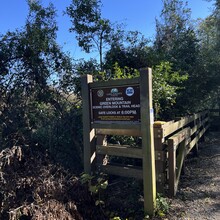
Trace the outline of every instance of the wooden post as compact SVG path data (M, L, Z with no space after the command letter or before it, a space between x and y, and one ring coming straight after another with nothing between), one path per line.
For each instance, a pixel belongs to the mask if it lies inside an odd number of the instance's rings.
M198 141L193 148L192 150L193 156L198 157ZM199 124L201 123L201 115L203 114L200 114L197 119L195 116L194 121L194 126L192 127L195 127ZM199 130L197 129L195 133L197 137L198 133L199 135ZM194 115L196 115L195 113Z
M176 192L176 167L177 169L176 164L176 147L173 140L171 139L172 140L168 140L168 146L169 162L168 166L169 168L169 196L171 197L175 196Z
M180 178L181 172L184 165L184 162L186 154L186 139L185 139L180 143L179 147L179 150L176 160L177 167L178 169L176 173L176 192L177 190L178 185Z
M107 164L107 159L105 154L105 156L98 154L96 156L96 166L99 173L101 171L101 167L103 164L103 163ZM106 135L97 134L96 146L97 145L99 145L106 146L107 149L107 145ZM106 159L104 162L105 157Z
M168 151L166 142L165 141L165 135L164 133L167 127L168 127L174 123L174 121L164 122L166 121L156 121L154 124L154 141L156 157L156 181L157 193L161 193L161 194L165 195L165 192L168 175L167 164L168 160L167 155L167 151ZM156 156L160 153L160 157Z
M95 135L95 130L93 129L91 129L90 116L90 98L89 83L93 82L93 78L92 75L83 75L81 79L82 92L83 108L83 134L84 154L84 172L90 174L91 172L91 165L94 159L95 155L94 149L96 149L92 145L96 144L94 143Z
M169 168L169 196L172 197L176 195L178 185L184 161L186 154L186 139L185 139L180 143L177 145L176 145L174 140L173 139L169 139L168 142L168 146L169 160L168 164ZM178 156L177 153L177 147L178 149Z
M141 129L142 139L143 161L143 175L144 197L144 211L151 216L154 214L155 203L156 199L156 187L155 164L155 155L154 148L153 119L152 96L152 72L150 68L140 69L140 93L141 115Z
M165 194L165 189L166 171L166 153L165 148L163 135L163 131L162 124L160 125L157 124L154 128L154 143L156 155L155 159L156 159L156 165L155 163L156 169L156 182L157 192L160 193ZM159 158L157 155L160 154Z

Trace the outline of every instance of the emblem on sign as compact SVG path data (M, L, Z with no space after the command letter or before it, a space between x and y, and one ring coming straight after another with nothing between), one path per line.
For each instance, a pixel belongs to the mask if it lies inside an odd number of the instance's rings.
M104 93L104 91L102 90L98 90L97 93L98 98L99 97L103 97Z
M111 93L114 94L118 93L118 89L117 88L113 88L112 90L111 88Z
M129 96L133 96L134 94L134 88L133 87L130 87L126 88L126 95Z

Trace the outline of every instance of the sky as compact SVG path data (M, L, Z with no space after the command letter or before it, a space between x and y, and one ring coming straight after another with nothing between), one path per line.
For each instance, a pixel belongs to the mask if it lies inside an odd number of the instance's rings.
M102 10L102 17L109 19L113 22L125 23L127 30L137 30L144 34L148 38L152 38L155 34L155 17L159 18L162 7L162 0L102 0L103 7ZM67 15L63 15L66 7L70 5L71 0L41 0L43 5L47 6L49 2L52 2L57 10L57 19L59 30L57 35L57 39L58 43L62 46L64 51L68 51L72 56L75 59L83 58L88 59L97 55L93 54L84 54L78 46L73 33L69 33L69 29L71 26L70 19ZM28 12L28 8L26 0L0 0L0 33L3 34L7 32L8 30L13 31L17 28L20 28L25 25L25 21L27 17ZM192 12L192 18L195 19L200 18L204 18L210 14L211 12L212 3L208 2L205 0L188 0L188 5Z

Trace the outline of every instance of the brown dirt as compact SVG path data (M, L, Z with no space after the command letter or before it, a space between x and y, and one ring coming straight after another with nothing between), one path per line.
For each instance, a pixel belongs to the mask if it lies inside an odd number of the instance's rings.
M175 198L171 200L171 205L169 213L166 219L191 220L220 220L220 132L210 132L206 139L204 143L200 144L198 157L189 157L186 161L186 167L185 174L181 178L179 187L178 192Z

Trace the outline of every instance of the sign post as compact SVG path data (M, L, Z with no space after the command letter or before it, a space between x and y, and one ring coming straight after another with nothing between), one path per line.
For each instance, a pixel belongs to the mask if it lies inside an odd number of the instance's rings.
M81 78L82 89L83 105L83 133L84 161L84 169L85 173L91 173L91 166L92 162L91 162L94 149L95 131L95 129L93 129L92 130L90 120L91 122L90 112L88 111L90 108L90 96L89 83L93 83L93 79L92 75L86 75Z
M153 125L154 121L153 117L152 96L152 72L150 68L146 69L140 69L140 89L141 95L140 93L141 113L141 128L142 140L143 162L143 175L144 197L144 208L145 212L151 215L154 213L155 204L156 198L156 185L155 162L154 139L153 129Z
M156 197L155 153L154 152L153 119L152 96L152 73L150 68L140 69L140 78L113 80L106 82L93 82L91 75L83 76L82 79L83 116L84 160L84 169L86 173L91 173L92 169L92 163L98 158L100 154L104 154L119 155L123 157L142 158L142 168L138 170L134 168L128 167L125 169L122 167L110 165L106 164L104 171L117 175L125 175L137 178L138 177L143 178L144 192L144 209L146 213L152 216L154 212ZM139 149L130 147L114 146L95 145L95 139L99 140L98 136L108 134L136 136L142 137L142 148ZM103 167L102 165L98 167Z

